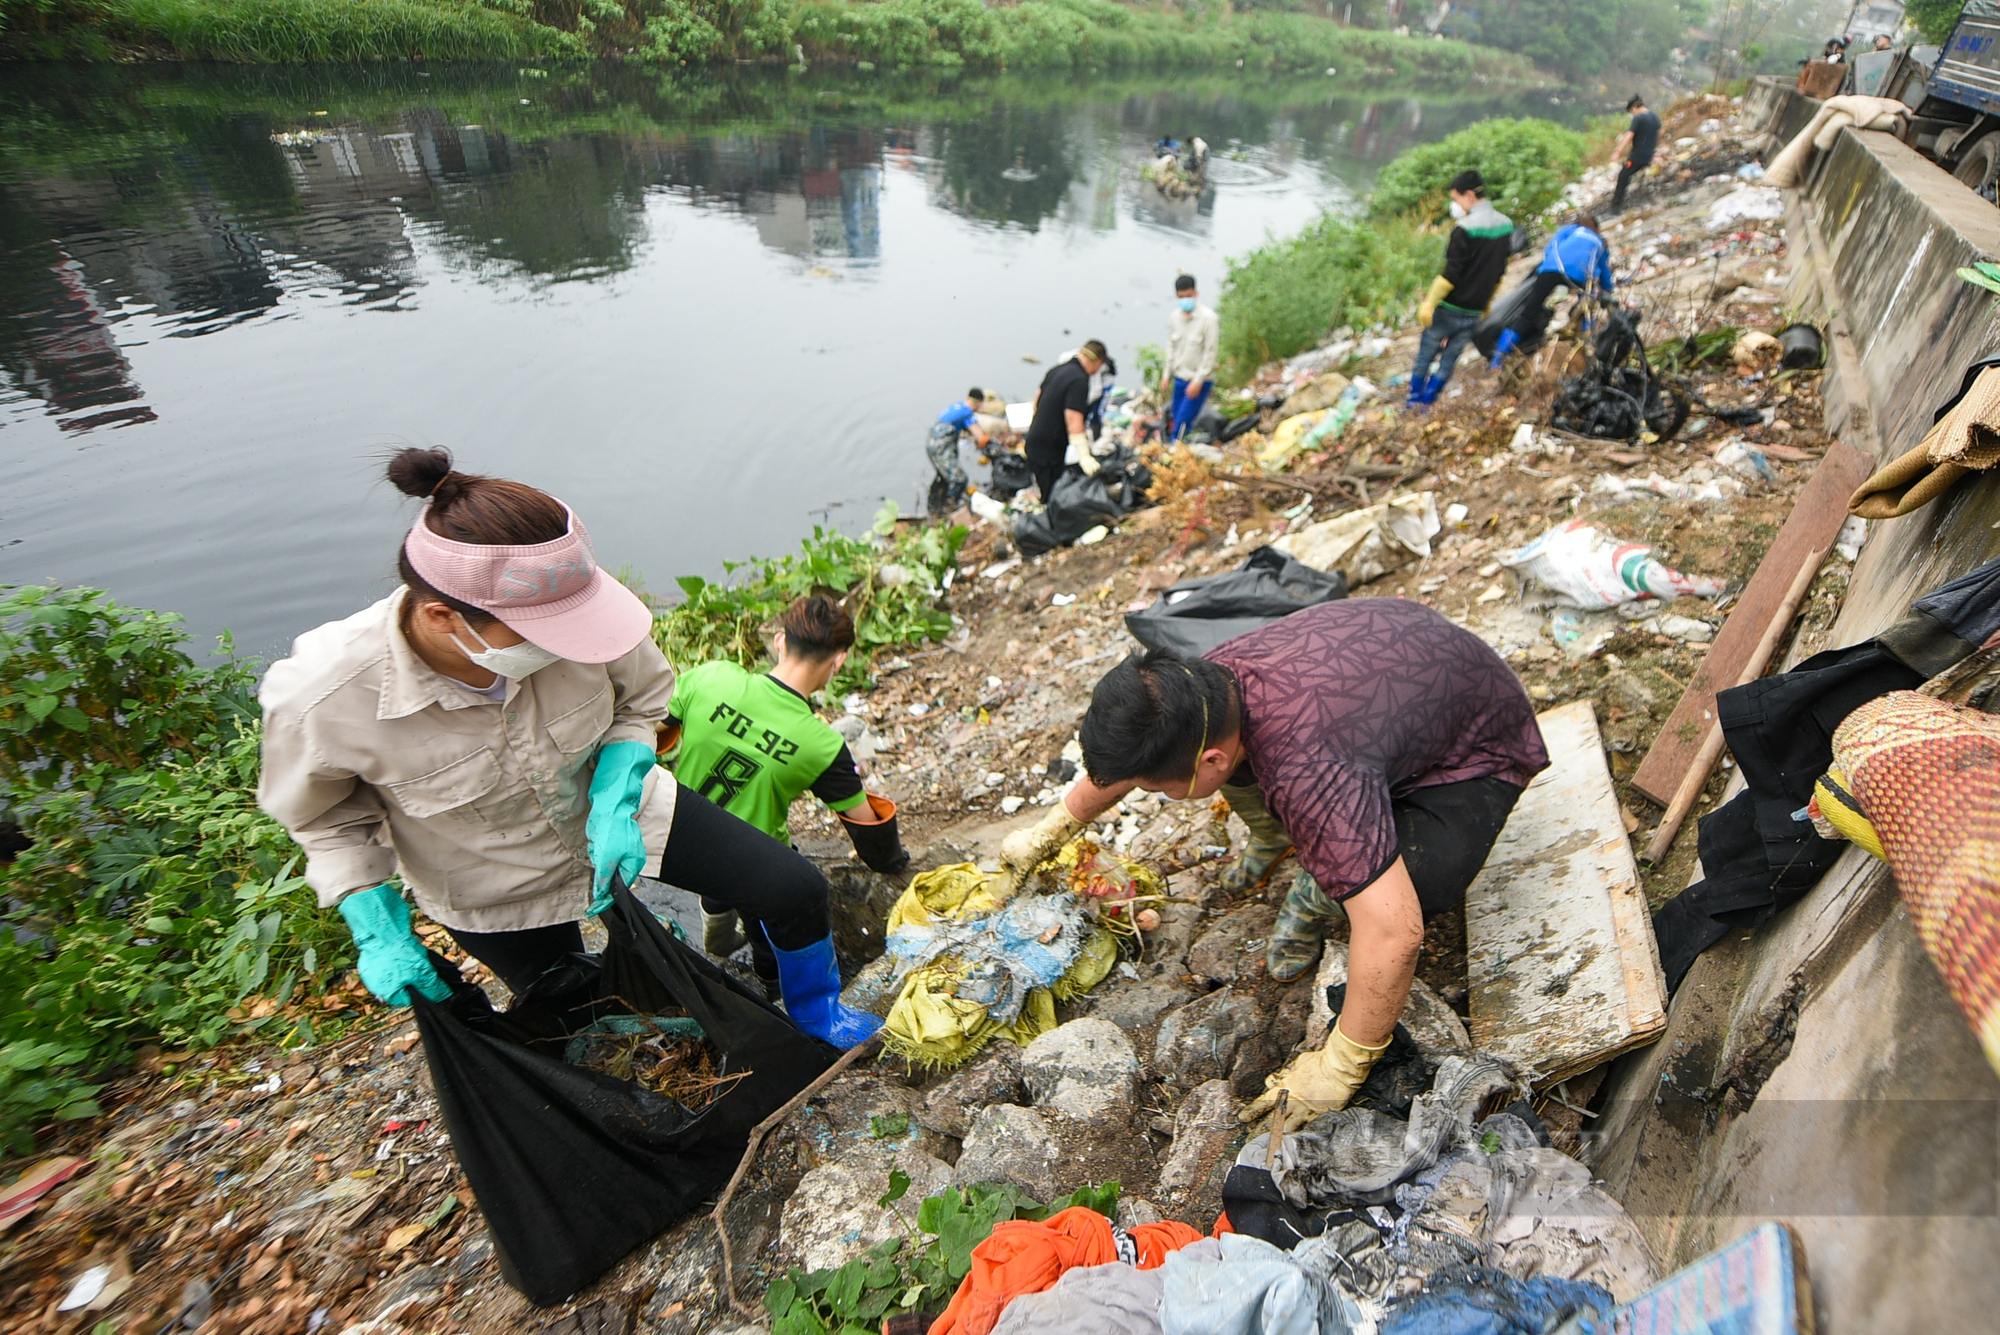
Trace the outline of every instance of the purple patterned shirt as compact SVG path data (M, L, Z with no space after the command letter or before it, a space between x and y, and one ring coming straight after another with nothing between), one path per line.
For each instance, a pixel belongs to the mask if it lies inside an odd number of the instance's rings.
M1206 655L1236 674L1245 708L1242 739L1268 807L1292 836L1299 861L1331 898L1344 898L1371 883L1399 856L1391 800L1420 788L1493 776L1523 786L1549 763L1530 700L1510 667L1478 637L1422 604L1394 597L1364 597L1318 604L1227 642Z

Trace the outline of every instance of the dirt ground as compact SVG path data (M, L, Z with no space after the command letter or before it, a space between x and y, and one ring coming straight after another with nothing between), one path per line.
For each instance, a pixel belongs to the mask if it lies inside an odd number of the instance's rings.
M1176 581L1228 569L1287 529L1390 495L1429 490L1449 522L1426 557L1351 591L1354 597L1413 597L1476 631L1506 657L1539 705L1592 701L1636 849L1661 814L1627 782L1707 650L1699 626L1719 626L1824 450L1817 372L1780 372L1768 355L1733 361L1728 343L1687 373L1698 401L1684 430L1667 441L1599 441L1554 431L1545 424L1558 383L1583 365L1584 348L1567 333L1496 373L1469 355L1433 412L1407 412L1395 377L1412 363L1417 329L1390 330L1387 350L1341 369L1382 387L1335 446L1268 475L1249 456L1262 431L1233 443L1214 464L1183 451L1156 454L1157 499L1099 542L1020 560L999 525L976 520L946 601L957 625L949 640L881 662L877 688L846 703L867 725L860 753L872 786L900 802L906 841L933 862L990 851L999 830L1035 818L1074 775L1074 731L1095 679L1133 646L1122 619ZM501 1280L476 1202L453 1157L407 1013L381 1010L340 1044L292 1054L245 1042L203 1054L159 1053L105 1094L105 1116L51 1131L37 1156L78 1155L85 1170L0 1236L0 1320L10 1331L118 1335L200 1329L222 1335L334 1332L729 1330L738 1322L716 1296L717 1248L705 1215L679 1224L569 1306L534 1310ZM1606 228L1625 299L1641 304L1654 350L1724 326L1777 332L1790 258L1780 221L1708 222L1749 156L1719 98L1669 111L1662 164ZM1728 581L1729 594L1646 609L1646 618L1551 613L1499 558L1575 516L1652 548L1668 566ZM844 1109L913 1103L942 1078L887 1062L851 1077L775 1138L732 1214L749 1297L775 1263L778 1212L801 1174L857 1135ZM1213 886L1232 840L1224 812L1131 803L1105 837L1193 888L1204 927L1282 899L1293 863L1240 896ZM1078 1181L1119 1177L1131 1196L1149 1191L1171 1139L1179 1092L1154 1079L1130 1120L1077 1155ZM1466 1001L1463 918L1450 913L1430 925L1419 976L1461 1013ZM1603 478L1725 481L1741 493L1703 501L1606 495ZM1815 583L1796 635L1815 647L1837 611L1851 567L1833 555ZM848 851L834 819L805 802L793 811L799 847L831 862ZM1667 859L1644 873L1655 906L1685 886L1695 857L1692 818ZM1736 441L1763 450L1770 476L1734 474L1713 456ZM92 1304L58 1310L81 1275L105 1265L110 1277ZM1294 388L1274 366L1251 389L1271 397ZM1725 426L1718 410L1763 409L1755 426ZM1577 1116L1544 1102L1552 1130L1573 1135ZM1277 991L1259 1003L1298 1020L1300 1004ZM1719 795L1728 771L1719 768L1697 814ZM1607 186L1602 168L1584 182L1584 199Z

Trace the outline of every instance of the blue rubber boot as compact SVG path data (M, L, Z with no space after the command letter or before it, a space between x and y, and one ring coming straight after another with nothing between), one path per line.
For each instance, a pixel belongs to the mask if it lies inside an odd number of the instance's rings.
M1440 376L1431 376L1426 379L1422 401L1427 406L1434 404L1446 385L1445 377Z
M1519 345L1520 339L1518 332L1512 329L1502 329L1495 352L1490 364L1491 369L1498 369L1505 357Z
M839 1000L840 982L831 935L796 952L773 947L778 969L780 991L788 1017L805 1033L842 1049L850 1048L873 1036L884 1022L878 1017L846 1007Z
M1429 382L1429 377L1420 378L1412 374L1409 384L1406 399L1406 408L1416 408L1425 405L1428 401L1424 396L1425 389Z

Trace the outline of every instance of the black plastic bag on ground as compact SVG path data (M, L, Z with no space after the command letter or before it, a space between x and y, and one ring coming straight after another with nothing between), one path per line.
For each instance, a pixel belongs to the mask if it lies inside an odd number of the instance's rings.
M1177 583L1163 593L1152 606L1126 615L1129 633L1149 647L1170 650L1183 657L1198 657L1224 642L1305 607L1347 596L1344 573L1320 571L1268 545L1252 552L1236 570Z
M582 1290L628 1253L713 1196L734 1170L753 1127L823 1072L839 1056L679 940L621 885L613 910L602 917L611 939L602 957L577 956L549 971L505 1013L494 1011L482 990L459 981L448 963L432 956L455 993L442 1005L416 998L413 1007L435 1091L453 1146L489 1228L504 1279L532 1301L546 1307ZM605 1014L653 1013L681 1009L698 1023L717 1053L722 1076L742 1075L698 1112L647 1088L562 1061L563 1040Z
M1000 451L991 457L989 490L990 494L1003 502L1034 485L1034 475L1032 467L1023 455L1009 451Z
M1055 547L1072 544L1085 532L1100 524L1114 524L1125 512L1110 485L1099 476L1087 476L1077 466L1070 466L1060 474L1045 508L1040 514L1026 515L1016 522L1013 535L1014 544L1024 555L1038 555Z

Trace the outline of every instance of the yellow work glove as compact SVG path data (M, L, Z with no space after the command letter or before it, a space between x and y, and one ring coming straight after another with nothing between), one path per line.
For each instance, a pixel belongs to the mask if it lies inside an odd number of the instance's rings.
M1091 448L1091 443L1086 435L1082 433L1069 435L1068 442L1076 454L1078 464L1086 475L1094 475L1100 466Z
M1345 1108L1365 1081L1375 1061L1387 1050L1388 1042L1372 1048L1360 1044L1344 1035L1335 1016L1323 1048L1300 1056L1280 1071L1266 1078L1266 1092L1239 1113L1240 1120L1249 1124L1270 1113L1280 1090L1290 1090L1289 1108L1301 1110L1296 1126L1332 1110Z
M1426 329L1432 325L1436 307L1453 289L1454 285L1444 277L1440 276L1434 279L1418 310L1418 324Z
M1042 863L1055 855L1067 842L1085 827L1071 815L1060 798L1044 817L1033 826L1013 832L1004 839L1001 846L1002 869L1012 885L1016 885Z

